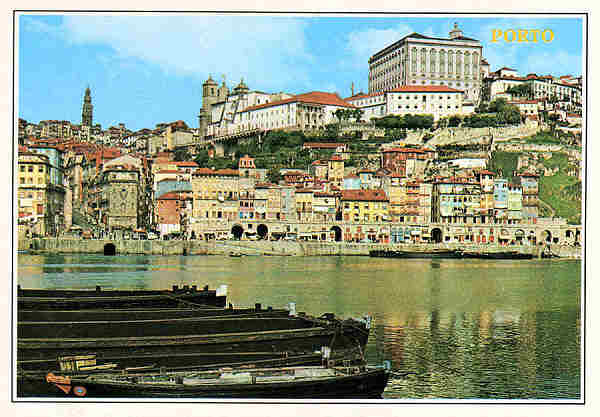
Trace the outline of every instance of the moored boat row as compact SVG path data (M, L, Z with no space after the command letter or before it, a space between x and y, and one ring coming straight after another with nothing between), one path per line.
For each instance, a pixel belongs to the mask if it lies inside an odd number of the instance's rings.
M44 391L40 386L42 377L50 373L76 379L100 371L108 375L113 368L120 370L137 370L142 374L170 369L174 372L187 372L197 368L249 366L302 366L331 365L342 360L346 366L361 364L370 329L370 318L341 320L329 313L316 317L296 312L294 302L285 309L262 308L259 303L253 308L215 307L214 296L208 305L186 301L184 296L201 292L186 286L184 292L174 288L167 297L162 297L165 292L106 291L58 290L20 290L17 331L18 396L29 396ZM263 391L263 384L250 388L245 384L232 390L194 390L175 383L172 391L141 390L151 395L202 396L218 396L257 395L256 388ZM64 358L85 358L94 357L93 364L66 375L64 370L75 369L63 366ZM95 378L86 381L98 392L113 386L109 384L98 390ZM328 382L310 381L306 387L332 384L331 377ZM293 395L294 391L284 390L276 395ZM140 388L139 384L128 384L135 391ZM177 302L165 306L165 299ZM345 390L332 391L342 396ZM40 299L48 300L46 304L38 303ZM355 395L371 394L368 390ZM154 297L154 301L147 303L148 297ZM57 301L58 306L52 305L50 300ZM301 385L309 381L303 377ZM201 291L207 295L208 287ZM219 303L225 305L224 297ZM356 380L356 376L345 381Z
M473 258L482 259L531 259L535 256L530 252L523 252L516 250L494 250L494 251L455 249L432 249L420 251L421 250L389 250L374 250L369 252L369 257L392 258L409 258L430 259L428 258L453 259Z

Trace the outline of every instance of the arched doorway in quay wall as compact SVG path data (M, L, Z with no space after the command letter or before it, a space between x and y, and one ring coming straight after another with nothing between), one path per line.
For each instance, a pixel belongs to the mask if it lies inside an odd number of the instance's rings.
M268 235L268 228L266 225L262 224L260 224L257 228L257 233L259 237L263 239L267 239Z
M546 243L552 243L552 235L550 231L548 230L544 230L542 233L542 238L541 240Z
M338 226L333 226L331 229L331 231L335 233L335 241L338 242L342 241L342 231L340 227Z
M431 238L432 242L437 243L441 243L442 241L442 230L438 228L434 228L431 232Z
M234 237L234 238L239 240L243 236L244 230L242 226L236 224L232 227L231 232Z
M104 247L103 252L105 256L112 256L116 255L116 248L114 244L112 243L108 243L104 245Z

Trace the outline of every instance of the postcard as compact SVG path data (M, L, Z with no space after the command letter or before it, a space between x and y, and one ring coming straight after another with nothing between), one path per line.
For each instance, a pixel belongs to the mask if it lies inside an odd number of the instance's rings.
M80 409L126 405L154 413L172 406L189 411L198 406L215 413L310 410L340 414L362 406L376 414L393 412L393 406L492 406L489 413L502 412L504 406L586 405L586 231L589 99L588 80L589 12L413 12L383 9L376 11L171 11L26 10L14 10L12 204L13 263L10 365L12 406Z

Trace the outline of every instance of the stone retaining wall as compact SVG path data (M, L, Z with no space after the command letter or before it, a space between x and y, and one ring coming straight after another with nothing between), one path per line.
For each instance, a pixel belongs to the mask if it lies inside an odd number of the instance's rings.
M116 254L131 255L139 254L144 255L222 255L241 254L245 255L306 256L368 256L370 250L383 250L387 249L419 252L436 248L461 249L476 251L493 251L505 249L517 250L523 253L532 253L535 257L539 256L543 246L510 246L466 244L462 243L440 244L375 244L332 242L233 241L150 241L126 240L122 241L108 240L48 239L21 239L19 243L19 250L37 253L94 253L103 254L105 245L111 244L115 245ZM581 259L583 253L582 248L563 245L552 245L551 249L554 254L564 257Z

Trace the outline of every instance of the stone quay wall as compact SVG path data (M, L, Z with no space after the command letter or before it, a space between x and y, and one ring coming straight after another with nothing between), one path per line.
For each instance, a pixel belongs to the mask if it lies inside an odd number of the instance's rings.
M450 249L463 249L472 251L491 252L502 250L516 250L522 253L530 253L538 258L546 245L530 246L503 246L491 244L482 245L463 243L421 244L379 244L336 242L302 242L280 241L192 241L176 240L171 241L149 240L93 240L37 238L19 240L19 250L39 254L51 253L88 254L104 254L109 245L114 245L114 254L122 255L226 255L301 256L368 256L370 250L397 250L417 252L443 248ZM573 247L565 245L550 245L551 252L561 257L581 259L583 252L581 247Z

